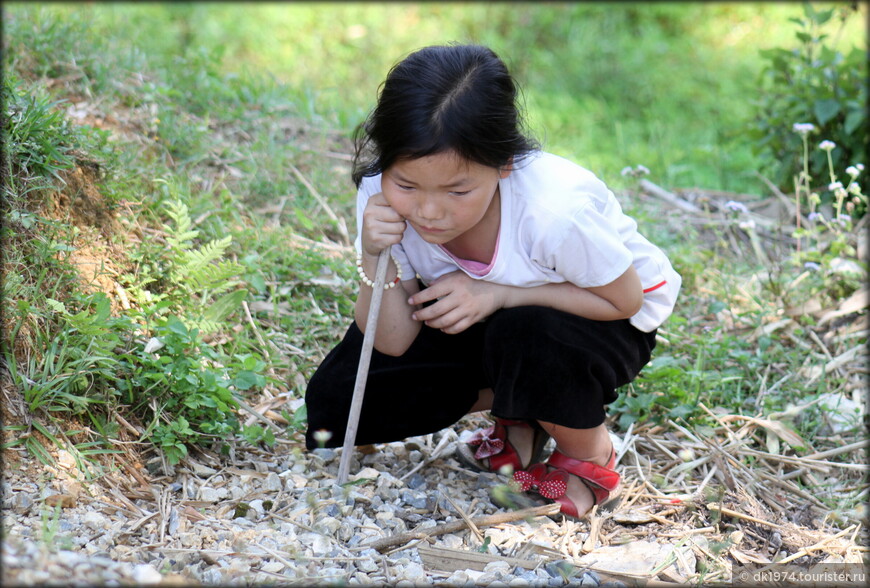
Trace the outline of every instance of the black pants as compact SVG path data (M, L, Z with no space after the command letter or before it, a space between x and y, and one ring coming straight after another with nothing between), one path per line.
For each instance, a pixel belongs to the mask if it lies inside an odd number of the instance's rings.
M456 423L476 403L480 389L494 389L493 415L504 418L541 420L573 428L594 428L605 421L604 406L617 398L616 389L632 381L647 362L655 345L655 332L644 333L625 321L595 321L544 307L528 306L501 310L463 332L452 336L424 325L411 347L399 358L373 351L356 439L358 445L387 442L435 432ZM341 342L329 353L310 380L305 399L308 413L307 448L312 449L318 446L312 434L323 429L333 433L325 447L342 447L364 336L354 322Z

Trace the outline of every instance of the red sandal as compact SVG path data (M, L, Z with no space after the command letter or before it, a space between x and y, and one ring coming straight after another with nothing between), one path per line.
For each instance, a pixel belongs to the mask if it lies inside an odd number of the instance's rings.
M533 429L534 433L531 457L525 468L540 461L546 444L550 438L549 434L534 421L504 419L497 417L493 426L476 432L466 443L461 443L457 446L456 457L468 467L477 470L498 473L507 465L514 472L522 470L524 466L517 451L507 439L507 427L516 426ZM483 459L489 459L489 466L483 465Z
M516 471L513 476L513 486L518 490L524 492L536 492L545 498L561 503L561 513L577 519L581 517L574 502L565 496L570 474L578 477L589 489L593 495L593 504L602 505L609 501L615 500L620 481L620 474L614 470L616 455L612 449L610 460L604 467L592 462L571 458L555 450L546 463L538 463L523 471ZM556 468L550 471L550 467Z

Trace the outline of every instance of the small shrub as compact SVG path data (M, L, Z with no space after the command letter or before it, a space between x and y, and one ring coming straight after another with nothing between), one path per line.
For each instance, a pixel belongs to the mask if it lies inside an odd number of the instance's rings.
M759 93L762 97L757 103L758 112L750 134L755 140L754 152L761 158L765 171L780 188L789 192L793 189L793 177L801 167L800 142L792 130L793 123L808 123L814 126L819 135L832 140L837 146L831 154L834 166L843 167L864 162L868 135L866 115L867 94L866 81L866 52L856 46L847 54L830 47L831 35L821 32L836 20L842 27L854 10L846 5L818 11L805 3L804 19L790 19L799 26L795 34L799 45L792 49L777 48L761 51L761 56L768 61L759 81ZM809 172L813 178L824 178L828 163L823 152L810 153ZM831 190L821 190L822 201L829 202L834 198ZM862 191L867 192L867 177L861 179Z

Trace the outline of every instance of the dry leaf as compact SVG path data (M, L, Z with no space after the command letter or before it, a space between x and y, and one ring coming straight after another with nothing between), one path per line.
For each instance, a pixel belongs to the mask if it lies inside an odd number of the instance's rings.
M782 422L780 421L765 419L752 419L767 430L772 432L795 449L803 449L809 447L808 443L802 439L799 435Z

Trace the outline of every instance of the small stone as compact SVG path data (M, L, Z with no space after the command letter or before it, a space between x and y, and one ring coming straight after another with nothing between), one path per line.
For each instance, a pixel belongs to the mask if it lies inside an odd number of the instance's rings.
M220 585L224 583L224 579L223 574L220 568L216 566L212 566L207 569L203 572L201 577L203 584Z
M355 481L363 479L377 479L380 474L379 471L371 467L366 467L357 473L349 476L350 481Z
M136 584L157 584L161 582L163 578L159 571L150 564L141 564L134 566L132 575L133 579Z
M274 472L270 472L266 477L263 482L263 489L270 492L279 492L283 486L282 481L278 474Z
M600 579L596 573L591 571L586 571L579 577L580 583L579 581L580 586L595 587L599 586L601 583Z
M262 499L255 499L250 501L249 505L252 510L256 511L257 514L261 516L265 513L264 502Z
M274 573L278 573L282 571L286 567L283 563L276 561L273 561L260 565L260 570L267 572Z
M521 573L518 576L519 579L523 579L529 583L539 583L541 579L536 572L530 570L526 570Z
M110 523L109 519L100 513L93 511L91 511L86 513L82 519L83 524L94 530L103 530L107 528Z
M418 463L423 460L423 455L421 451L417 450L414 450L408 453L408 458L411 463Z
M334 517L328 516L330 517L325 517L318 522L318 526L327 534L334 535L341 525L340 521Z
M33 499L27 494L23 492L20 492L13 494L11 501L13 513L23 514L29 511L33 504Z
M500 576L494 573L490 572L485 572L475 580L475 584L479 586L491 586L496 582L500 580Z
M426 507L427 499L424 494L415 493L408 490L406 490L401 493L401 498L404 503L413 508L417 508L422 509Z
M366 551L359 555L366 558L355 562L356 568L362 572L371 573L379 571L382 567L377 562L377 556L380 556L376 551L374 555L365 555ZM368 551L375 551L373 550L365 550Z
M452 549L458 549L463 547L464 543L463 539L459 536L454 534L446 534L441 537L441 541L445 547Z
M216 489L206 486L200 487L199 499L206 502L217 502L221 499Z
M414 585L427 582L427 575L422 565L418 563L412 562L407 564L402 572L403 578L409 581Z
M466 571L456 570L449 576L445 582L446 585L451 586L462 586L473 583L470 578Z
M334 459L336 455L336 450L329 448L316 448L310 452L320 458L326 462L330 461Z
M426 485L426 481L425 477L418 473L414 473L408 480L407 485L410 489L418 489Z
M500 561L490 561L484 568L484 572L494 573L509 574L511 570L511 566L508 562Z

